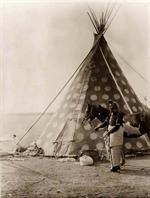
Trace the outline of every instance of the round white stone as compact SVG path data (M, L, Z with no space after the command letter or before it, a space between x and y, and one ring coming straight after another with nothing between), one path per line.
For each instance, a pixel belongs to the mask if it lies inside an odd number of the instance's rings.
M106 86L104 89L106 90L104 91L108 91L107 92L111 90L111 87L110 86Z
M138 148L142 148L143 146L141 142L137 141L136 144L136 145Z
M138 108L141 112L143 110L142 107L139 106Z
M88 85L85 85L83 89L83 91L86 91L88 89Z
M123 80L121 80L121 83L124 85L126 85L126 82Z
M101 89L101 87L99 86L95 86L94 89L96 91L100 91Z
M80 96L80 100L84 100L85 98L85 94Z
M96 148L99 150L103 149L104 145L102 142L98 142L100 143L96 144Z
M94 94L90 96L90 99L93 101L97 100L98 96L97 98L97 95Z
M126 110L128 110L127 106L125 105L122 107Z
M109 98L110 97L106 94L102 95L102 97L104 100L108 100Z
M126 95L125 98L128 103L129 101L129 99Z
M119 77L120 75L121 74L117 71L116 70L115 75Z
M77 133L76 138L77 136L77 139L81 141L82 140L84 139L84 135L81 133Z
M97 133L91 133L90 135L90 139L94 140L97 139L98 136Z
M114 99L118 100L119 98L120 100L120 95L116 93L115 95L114 93Z
M82 150L88 150L89 149L89 145L86 144L82 146Z
M126 142L125 145L125 146L127 149L131 149L132 148L132 144L130 142Z
M129 90L128 89L124 89L125 93L129 94Z
M131 98L131 100L133 103L137 103L136 102L135 98Z
M81 110L81 109L83 105L82 104L78 104L75 109L76 110Z
M132 109L135 113L136 112L138 111L136 107L134 106L133 105Z
M105 108L107 108L107 105L103 103L100 105Z
M84 129L87 130L91 130L91 125L90 124L86 124L85 126L84 124Z

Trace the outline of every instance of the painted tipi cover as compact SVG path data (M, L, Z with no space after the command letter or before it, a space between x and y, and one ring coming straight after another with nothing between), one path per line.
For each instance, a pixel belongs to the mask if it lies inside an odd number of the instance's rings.
M63 101L58 110L53 117L39 138L37 142L44 150L46 155L59 156L63 156L76 155L82 150L89 150L89 149L101 151L105 148L102 133L95 132L91 125L82 122L85 115L86 109L89 102L96 105L102 104L101 105L107 108L108 100L113 100L117 102L121 111L131 113L142 111L142 105L127 80L119 66L108 45L104 37L105 29L106 25L103 19L97 27L95 22L96 29L95 40L93 46L91 50L87 56L78 69L78 73L73 81L66 94ZM125 140L125 148L129 150L135 148L140 149L146 146L146 141L141 137L136 138L129 138ZM94 23L94 17L92 22Z

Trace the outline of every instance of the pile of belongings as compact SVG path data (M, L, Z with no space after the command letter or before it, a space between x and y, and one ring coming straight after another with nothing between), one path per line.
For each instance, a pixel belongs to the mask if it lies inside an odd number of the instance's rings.
M23 155L26 156L39 156L44 155L44 150L42 148L37 146L36 142L34 142L29 146L27 147L26 151L23 152Z

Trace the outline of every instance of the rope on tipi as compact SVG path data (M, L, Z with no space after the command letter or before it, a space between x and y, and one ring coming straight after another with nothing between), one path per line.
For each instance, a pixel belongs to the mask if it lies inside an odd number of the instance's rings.
M45 114L53 103L54 103L57 98L66 87L78 71L79 73L81 69L83 65L83 64L91 53L92 53L93 47L96 45L94 45L87 55L81 63L73 73L63 86L58 92L56 95L47 106L44 110L39 116L33 123L25 133L19 140L17 143L18 145L22 140L30 131L39 121Z
M109 71L115 83L117 88L125 103L130 113L133 113L130 107L127 102L127 101L124 96L119 86L119 85L116 80L114 74L113 76L113 72L112 72L110 67L106 59L101 47L99 46L100 51L104 60Z
M77 73L78 71L78 75L79 74L81 70L83 65L87 60L88 59L92 56L95 50L94 50L96 45L97 45L98 42L100 37L102 36L102 34L100 35L99 36L95 42L93 46L89 52L77 68L69 78L63 86L58 92L56 95L47 106L44 110L39 116L33 123L25 133L19 140L17 143L18 145L22 140L30 131L39 121L45 114L51 106L55 101L57 98L62 92L66 87L72 79Z
M126 65L130 68L138 75L139 75L140 78L144 80L147 84L150 84L150 80L149 82L143 75L140 74L142 73L140 73L136 70L135 69L122 55L111 45L111 46L113 49L123 61Z
M109 15L103 14L102 13L102 18L99 23L95 15L92 11L93 10L90 10L90 14L88 14L92 23L93 24L98 35L94 44L92 48L82 62L77 68L71 76L63 86L58 92L56 95L47 106L44 110L35 121L29 128L25 133L20 139L17 144L20 142L36 124L43 116L54 102L61 93L65 88L68 84L78 71L80 72L81 67L82 69L83 64L93 51L98 43L100 39L104 32L105 31L109 28L107 26L107 29L105 29L106 23L106 18L108 22L110 16L112 13L113 9L111 9L110 13L108 10Z

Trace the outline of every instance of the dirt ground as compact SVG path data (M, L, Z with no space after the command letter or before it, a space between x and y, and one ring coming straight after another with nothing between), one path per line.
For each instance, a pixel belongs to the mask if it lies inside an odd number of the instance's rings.
M80 166L78 162L62 162L56 159L50 158L41 158L37 157L25 158L1 158L1 180L2 186L1 197L4 198L72 198L115 198L143 198L150 197L150 155L133 158L127 159L125 165L122 169L120 173L113 173L109 171L109 163L103 162L98 162L91 166Z

